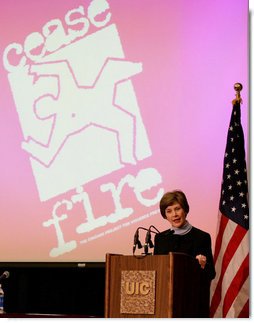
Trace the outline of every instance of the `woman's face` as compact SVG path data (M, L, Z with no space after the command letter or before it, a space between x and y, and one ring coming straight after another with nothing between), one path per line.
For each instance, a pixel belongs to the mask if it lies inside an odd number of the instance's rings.
M186 222L186 213L179 203L174 203L174 204L167 207L165 211L166 218L170 223L173 227L177 228L181 228Z

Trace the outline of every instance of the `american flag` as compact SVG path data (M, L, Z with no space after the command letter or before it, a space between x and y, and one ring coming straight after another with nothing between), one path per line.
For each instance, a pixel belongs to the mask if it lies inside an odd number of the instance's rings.
M215 244L214 259L216 271L216 276L211 285L211 297L210 316L220 318L249 318L249 218L248 195L248 189L243 130L241 123L241 119L240 102L234 102L227 138L226 149L224 159L223 178L221 188L221 194L219 208L218 230Z

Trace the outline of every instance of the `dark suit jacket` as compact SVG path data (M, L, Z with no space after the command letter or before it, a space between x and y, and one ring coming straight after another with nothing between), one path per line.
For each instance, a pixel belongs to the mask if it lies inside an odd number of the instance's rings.
M184 235L180 235L172 234L172 231L170 229L155 235L154 246L154 255L163 254L167 254L170 252L181 252L189 255L195 257L200 254L207 256L207 263L205 267L204 272L211 281L215 276L215 271L213 257L211 247L211 238L209 234L197 228L193 227L188 233Z

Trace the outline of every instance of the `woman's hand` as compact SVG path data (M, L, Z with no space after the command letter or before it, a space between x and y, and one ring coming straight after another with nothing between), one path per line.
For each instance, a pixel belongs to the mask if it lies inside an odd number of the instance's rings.
M198 261L202 269L204 269L206 264L207 260L206 256L199 254L201 255L197 255L196 258Z

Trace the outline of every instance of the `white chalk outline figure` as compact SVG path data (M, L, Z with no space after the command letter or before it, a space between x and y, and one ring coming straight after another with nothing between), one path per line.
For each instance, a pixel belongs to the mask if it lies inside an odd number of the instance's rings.
M115 59L109 58L105 62L92 86L79 86L70 66L67 61L60 61L30 65L30 74L35 74L35 78L34 82L39 84L40 80L45 82L45 76L56 78L58 90L56 95L56 87L47 89L34 103L34 112L37 117L42 120L53 118L52 126L48 140L46 144L36 141L33 137L28 137L27 140L22 142L22 148L30 154L34 158L48 168L59 153L69 136L76 134L93 125L104 129L116 133L120 152L120 162L128 164L136 164L134 136L136 131L135 126L135 116L115 103L116 92L117 84L125 81L142 71L142 63L137 63L128 61L121 59Z

